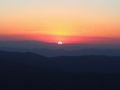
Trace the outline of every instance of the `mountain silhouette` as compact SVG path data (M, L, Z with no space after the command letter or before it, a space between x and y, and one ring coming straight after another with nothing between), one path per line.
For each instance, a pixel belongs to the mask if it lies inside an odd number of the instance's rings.
M25 89L25 90L29 88L29 89L52 90L81 90L79 89L86 90L90 89L95 90L111 90L116 89L114 90L119 90L120 78L120 56L113 56L95 55L75 56L63 56L51 57L47 57L40 55L28 52L14 52L0 51L0 88L11 88L13 87Z

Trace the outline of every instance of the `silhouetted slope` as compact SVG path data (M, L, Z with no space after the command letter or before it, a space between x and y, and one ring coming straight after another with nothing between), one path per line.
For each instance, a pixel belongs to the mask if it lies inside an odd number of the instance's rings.
M68 56L54 57L50 58L38 55L33 53L28 53L10 52L0 51L0 88L4 87L5 88L15 87L20 88L20 87L25 89L26 90L26 88L30 88L34 90L38 89L43 90L81 90L79 89L86 90L90 89L95 90L119 90L120 76L120 56Z

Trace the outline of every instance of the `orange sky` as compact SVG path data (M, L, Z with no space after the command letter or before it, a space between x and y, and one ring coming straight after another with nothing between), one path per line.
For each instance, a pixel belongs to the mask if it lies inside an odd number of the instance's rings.
M88 7L78 7L74 6L64 7L60 6L58 7L54 5L54 7L49 5L49 9L48 7L41 8L43 7L31 7L33 6L27 7L22 8L12 5L17 8L11 8L5 9L8 7L6 6L5 6L0 9L2 13L0 16L0 35L5 35L11 36L9 35L16 36L25 36L29 39L32 39L47 42L55 42L62 41L65 43L73 43L85 42L89 40L83 38L88 37L94 38L94 39L98 37L102 39L105 38L120 38L120 12L118 11L115 12L113 9L113 11L110 9L97 7L97 9L89 9L90 6L88 4ZM26 6L28 5L27 3ZM65 0L67 1L69 0ZM78 0L74 0L76 1Z

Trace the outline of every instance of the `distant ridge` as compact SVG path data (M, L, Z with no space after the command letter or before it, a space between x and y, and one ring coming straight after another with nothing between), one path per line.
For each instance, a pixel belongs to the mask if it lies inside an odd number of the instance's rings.
M59 45L50 43L51 44L41 42L33 41L0 41L0 50L7 51L13 52L11 51L18 52L30 52L45 56L53 57L56 56L75 56L90 55L103 55L107 56L105 55L112 56L120 56L120 49L119 45L112 45L104 44L106 45L101 45L97 44L99 45L89 44L91 45L83 44L69 44L61 45L59 48Z
M113 56L97 55L91 55L75 56L60 56L52 57L48 57L41 55L36 54L28 52L14 52L0 51L0 60L2 61L11 62L9 61L18 62L23 62L27 65L28 63L34 66L34 65L39 67L41 64L42 63L43 63L42 66L46 66L50 68L49 69L52 67L57 68L61 68L65 67L63 68L68 71L69 71L69 68L73 67L73 71L76 70L74 71L79 71L80 68L88 70L99 72L99 68L104 68L103 71L110 71L110 70L108 69L113 68L111 71L111 72L118 71L119 71L120 67L120 56ZM68 70L67 69L67 67L69 67Z

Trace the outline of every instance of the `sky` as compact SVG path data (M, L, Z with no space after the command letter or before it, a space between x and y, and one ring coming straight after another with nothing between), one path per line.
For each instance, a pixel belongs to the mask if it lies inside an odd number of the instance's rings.
M20 39L27 40L25 39L31 40L35 40L39 41L57 43L55 42L61 41L64 43L93 43L98 42L102 43L109 42L114 44L116 40L117 42L120 41L120 0L0 0L0 37L5 36L3 37L13 38L17 40Z

